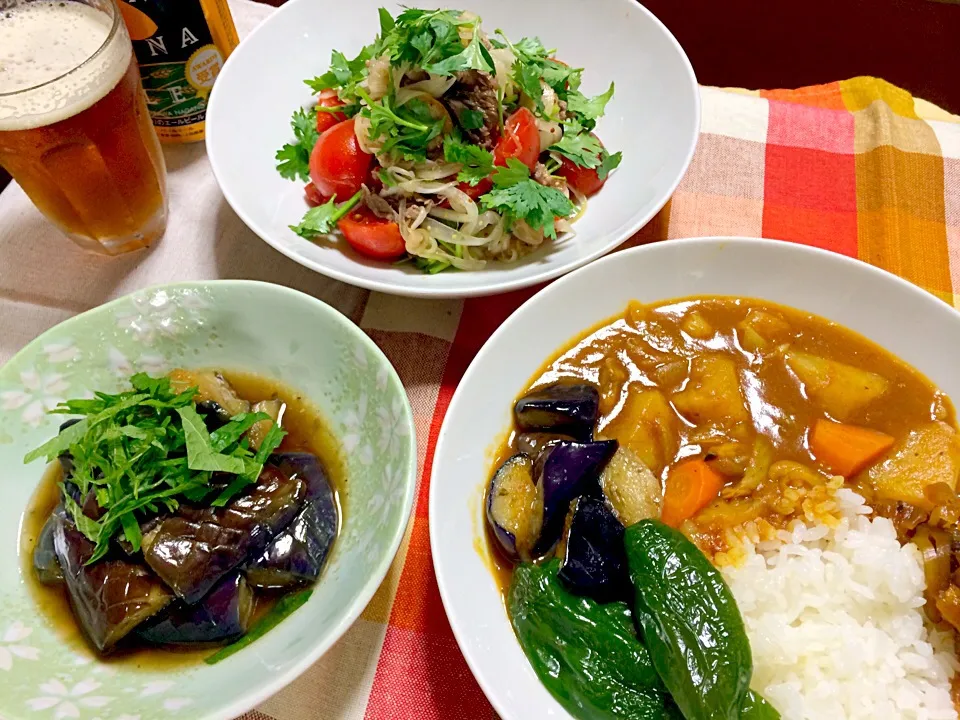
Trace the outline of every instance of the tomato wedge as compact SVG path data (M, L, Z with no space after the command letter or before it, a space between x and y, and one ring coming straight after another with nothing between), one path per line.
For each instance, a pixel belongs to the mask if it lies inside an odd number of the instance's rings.
M505 167L509 158L516 158L532 171L537 164L541 150L539 132L535 116L528 108L519 108L504 122L504 130L494 150L494 165Z
M338 221L338 228L352 248L362 255L379 260L390 260L400 258L406 253L405 244L397 223L378 217L364 205L360 205Z
M327 202L329 198L326 198L319 192L314 184L311 182L305 186L304 192L306 200L311 207L315 207L323 204Z
M346 120L346 116L341 112L332 113L318 110L316 121L316 130L321 134L335 125ZM318 97L317 108L323 108L342 107L343 105L338 96L336 90L324 90Z
M585 195L590 196L599 191L606 182L606 178L602 179L600 178L596 169L585 168L574 163L566 157L562 157L560 167L556 172L556 174L566 179L569 185Z
M342 201L358 192L369 174L373 156L362 151L356 138L353 118L334 125L321 134L311 154L310 161L310 177L321 196L334 197Z

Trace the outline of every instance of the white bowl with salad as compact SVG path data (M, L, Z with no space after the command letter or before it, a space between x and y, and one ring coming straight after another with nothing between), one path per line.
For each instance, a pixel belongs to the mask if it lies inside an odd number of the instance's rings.
M214 88L207 120L207 146L213 170L228 203L252 230L279 251L322 274L359 286L401 295L449 297L486 295L525 287L557 277L614 249L652 218L668 200L689 165L699 132L700 107L695 75L681 47L654 15L630 0L604 0L600 2L479 0L455 10L360 1L338 8L334 19L327 6L306 0L293 0L265 21L231 56Z

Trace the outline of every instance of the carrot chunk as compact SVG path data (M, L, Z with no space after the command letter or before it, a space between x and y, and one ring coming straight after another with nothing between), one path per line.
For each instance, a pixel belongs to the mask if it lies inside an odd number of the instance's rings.
M895 444L895 438L887 434L866 428L819 419L815 423L809 439L811 451L817 460L834 472L849 479L884 455Z
M685 520L691 517L717 497L725 482L724 477L715 471L700 457L681 461L669 471L664 494L661 521L672 527L677 527Z

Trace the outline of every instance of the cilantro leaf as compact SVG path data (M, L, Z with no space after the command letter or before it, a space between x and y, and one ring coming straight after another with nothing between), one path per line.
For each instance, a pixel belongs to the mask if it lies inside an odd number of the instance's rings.
M529 98L534 101L537 112L542 114L543 108L543 89L541 85L541 71L534 65L526 64L517 59L512 68L512 74L511 76L523 93Z
M574 113L586 120L593 121L603 116L607 104L614 94L614 84L612 81L607 91L599 95L592 98L588 98L578 91L567 94L567 108L569 112Z
M381 139L381 153L397 155L408 160L421 161L426 158L428 144L443 133L444 117L434 117L432 110L422 100L415 98L401 105L395 105L392 96L386 96L379 101L374 101L363 91L357 90L367 104L361 111L362 116L370 118L369 137L374 140Z
M510 159L511 167L499 170L494 176L495 189L479 198L485 209L493 209L503 213L512 221L524 220L532 229L543 231L546 237L556 239L555 217L566 217L573 213L574 207L570 200L561 192L554 188L545 186L529 178L529 170L515 159Z
M480 129L484 124L484 112L468 108L464 108L459 113L457 118L461 127L466 130L473 130Z
M290 123L297 142L285 144L276 154L277 169L283 177L292 180L299 179L305 181L309 180L309 162L310 154L319 136L316 127L316 109L305 110L301 108L294 113Z
M493 157L492 153L478 146L461 142L449 134L444 141L444 158L447 162L463 164L463 166L457 176L458 181L468 183L472 186L476 186L480 182L490 176L494 170Z
M504 188L522 182L530 177L530 172L528 167L515 158L508 158L506 167L497 167L492 177L493 182L495 187Z
M598 139L590 133L584 132L577 134L565 132L559 141L547 149L556 152L568 158L577 165L591 169L599 167L606 153Z
M338 221L350 211L360 200L362 192L358 192L346 201L338 205L335 198L331 198L327 203L314 207L308 210L299 224L295 226L289 226L295 233L307 239L313 239L321 235L325 235L333 232Z
M386 36L395 26L395 22L389 11L382 7L378 9L381 32L381 35Z
M612 154L607 154L597 169L598 176L601 180L605 180L609 173L614 169L619 166L622 158L622 152L619 151Z
M423 70L438 75L452 75L459 71L474 69L487 72L495 75L495 66L491 56L481 41L479 29L479 19L474 23L474 36L463 50L440 61L424 65Z

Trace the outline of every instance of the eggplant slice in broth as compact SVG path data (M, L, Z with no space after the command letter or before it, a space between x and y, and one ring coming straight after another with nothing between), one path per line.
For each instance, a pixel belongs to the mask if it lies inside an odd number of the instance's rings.
M191 606L178 601L156 618L138 629L137 636L150 643L162 645L175 645L225 642L238 638L247 632L254 608L254 596L242 573L234 572L223 579L199 602Z
M316 455L301 452L275 454L271 460L287 477L298 478L306 483L306 498L303 508L286 529L274 538L263 553L249 564L246 570L248 581L256 588L282 588L315 581L319 578L337 532L338 514L335 496L322 465Z
M223 507L199 508L184 506L176 514L161 521L152 534L144 537L143 546L144 559L153 571L188 605L197 602L225 575L252 555L261 553L273 537L287 526L299 512L306 496L306 481L285 475L277 468L269 465L264 468L251 492L236 497Z
M95 547L66 516L58 516L54 534L55 549L64 577L73 611L86 636L100 653L107 652L139 625L165 608L173 600L173 596L166 586L144 566L125 559L109 558L87 565L87 561L93 556Z
M629 600L629 580L624 543L624 527L602 499L581 497L576 502L566 542L564 555L558 576L570 590L576 594L590 597L600 602L605 602L615 599Z
M532 550L540 535L543 519L543 498L541 490L534 480L534 463L528 455L519 452L504 462L495 474L488 489L486 504L486 516L493 535L504 553L511 559L530 560Z
M550 552L560 539L567 513L573 500L583 494L598 495L599 491L598 477L619 446L616 439L591 442L559 442L548 447L537 460L536 467L537 484L543 496L543 523L540 536L533 549L533 556L540 557Z
M535 432L545 432L565 434L582 441L591 439L596 422L599 416L599 392L595 386L585 383L555 383L527 394L516 402L514 412L517 427L522 431Z

